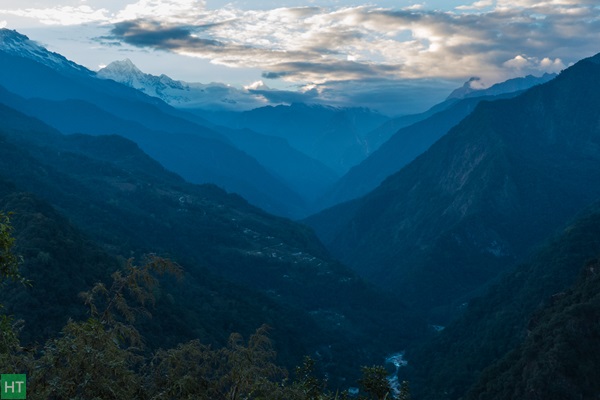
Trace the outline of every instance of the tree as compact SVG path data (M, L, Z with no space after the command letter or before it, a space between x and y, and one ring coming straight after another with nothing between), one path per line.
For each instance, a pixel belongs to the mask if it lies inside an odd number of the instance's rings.
M262 325L245 343L241 335L236 333L231 335L227 347L222 350L225 361L226 372L222 377L220 385L222 393L226 393L225 398L231 400L268 397L274 399L278 397L278 385L275 383L285 376L285 371L274 363L276 355L268 335L268 326Z
M411 400L411 397L409 383L408 381L402 381L399 393L398 400Z
M12 224L11 226L9 215L2 212L0 212L0 283L3 283L7 278L16 281L24 281L19 272L20 258L13 253L13 248L15 239L12 235L13 229Z
M110 288L99 282L90 291L80 294L89 307L91 316L87 321L79 322L69 321L62 331L62 337L47 341L31 375L31 384L28 390L33 397L51 399L111 399L140 398L144 387L140 376L136 373L137 365L142 363L143 358L140 354L143 346L140 334L132 324L139 313L148 314L143 304L154 301L153 291L158 283L154 273L172 272L176 274L180 273L179 267L170 261L152 255L142 267L134 266L133 260L129 260L123 272L119 271L112 275L113 281ZM139 303L141 307L134 307L129 304L132 299Z
M386 369L382 366L374 366L370 367L364 366L362 369L362 376L359 382L367 393L373 398L378 400L392 399L392 390L388 381Z
M239 400L244 399L271 399L292 400L291 391L281 383L285 375L285 371L274 363L275 353L267 334L267 326L262 326L245 342L240 334L235 333L231 335L227 347L219 349L213 349L194 340L169 350L159 350L154 356L149 366L149 384L153 399Z
M0 369L6 373L17 373L24 370L30 365L31 357L29 353L24 353L21 347L19 337L19 332L22 325L22 321L14 321L11 316L4 315L0 315ZM0 287L8 280L19 282L25 284L30 284L27 280L22 277L19 271L19 267L22 259L13 252L13 248L15 240L12 234L13 228L10 222L9 214L6 214L0 211Z
M315 376L315 362L310 356L305 356L301 366L296 367L296 382L300 389L305 399L310 400L321 400L325 386L325 382Z
M217 370L220 362L219 353L208 346L201 344L199 340L193 340L179 345L175 348L167 350L158 350L154 355L146 368L150 395L151 399L211 400L221 398L217 388L218 377Z

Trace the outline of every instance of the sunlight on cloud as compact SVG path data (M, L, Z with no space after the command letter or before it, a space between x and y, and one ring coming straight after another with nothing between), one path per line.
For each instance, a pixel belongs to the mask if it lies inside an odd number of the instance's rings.
M192 22L194 16L198 14L205 9L206 1L202 0L142 0L128 5L116 15L116 20L120 21L127 20L131 20L147 18L155 18L167 23L185 23Z
M465 7L476 9L477 13L432 11L419 8L395 10L365 6L330 9L313 7L283 8L268 10L241 10L230 8L208 11L202 9L203 3L190 1L180 3L178 14L186 15L188 35L169 37L174 28L163 21L154 24L152 29L146 29L139 20L136 29L127 29L127 35L121 35L121 39L138 46L159 48L187 55L210 59L213 63L230 67L248 67L265 69L265 78L320 83L330 80L346 80L378 76L382 78L418 78L428 76L455 78L471 75L505 78L514 73L553 72L563 66L562 62L543 63L539 61L552 54L555 59L563 56L556 49L564 48L563 43L575 43L585 52L590 47L589 40L600 36L585 25L599 16L600 11L586 6L575 7L572 1L537 2L529 0L498 1L499 8L481 13L479 9L493 5L489 0L482 0ZM531 54L524 64L514 57L520 54ZM190 8L187 13L181 12L186 5ZM133 13L138 18L143 14Z
M529 57L522 55L518 55L513 58L504 62L503 65L508 68L519 71L528 70L537 70L552 73L556 73L566 68L566 66L560 58L555 58L553 61L550 57L545 57L541 60L535 57Z
M577 6L585 4L592 5L596 4L596 0L551 0L547 1L533 0L497 0L496 7L499 9L532 8L538 8L553 7L551 8L562 7Z
M244 89L248 91L249 90L266 89L267 87L262 80L260 80L252 83L253 84L243 86Z
M493 1L491 0L482 0L474 3L470 5L464 5L456 7L456 9L461 10L475 10L482 9L484 8L493 6Z

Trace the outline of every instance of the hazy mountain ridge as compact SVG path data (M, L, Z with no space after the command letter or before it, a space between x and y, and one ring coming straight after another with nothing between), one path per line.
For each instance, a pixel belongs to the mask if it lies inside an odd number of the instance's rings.
M474 290L480 290L483 285L529 251L531 247L600 196L600 190L589 182L600 180L600 154L597 150L600 139L597 123L599 110L589 105L600 103L596 76L600 76L600 69L589 59L578 63L550 82L535 87L514 99L480 103L472 114L461 122L427 151L368 195L344 207L352 213L347 215L332 208L307 220L317 231L334 254L368 278L402 294L411 305L430 313L435 307L453 303L458 306ZM335 227L331 226L335 214L341 222Z
M294 103L290 105L267 106L240 113L230 113L212 114L213 122L237 129L245 128L271 136L283 138L292 146L311 157L321 162L338 174L342 174L349 168L364 159L367 154L367 146L364 135L389 118L371 110L363 108L341 108L312 104ZM210 114L205 118L211 118Z

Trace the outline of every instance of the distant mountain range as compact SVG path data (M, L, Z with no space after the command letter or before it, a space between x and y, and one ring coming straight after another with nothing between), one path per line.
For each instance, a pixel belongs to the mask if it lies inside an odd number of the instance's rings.
M141 91L150 96L156 97L175 107L186 108L198 108L206 110L214 110L218 111L229 110L241 111L261 107L267 104L262 96L254 95L247 91L243 91L221 83L202 84L198 83L191 83L175 80L164 74L157 76L145 73L140 70L128 59L120 61L115 61L98 71L97 76L104 79L110 79Z

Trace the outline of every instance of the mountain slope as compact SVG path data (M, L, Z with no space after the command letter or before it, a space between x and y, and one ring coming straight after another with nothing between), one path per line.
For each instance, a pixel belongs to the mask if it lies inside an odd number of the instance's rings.
M290 310L290 319L277 320L277 311L255 314L256 318L245 318L241 310L248 306L229 306L225 295L218 297L226 309L215 329L222 331L249 324L262 316L277 329L283 329L288 353L298 355L292 343L309 330L308 338L299 341L301 349L322 354L322 363L338 377L358 372L357 363L374 362L418 333L422 325L393 297L381 295L343 266L330 259L326 251L309 229L285 219L272 216L250 205L238 196L229 194L214 186L189 184L142 153L134 143L117 136L63 135L39 122L6 107L0 107L2 144L0 148L0 175L14 182L21 191L31 192L52 205L112 255L138 255L151 252L169 256L183 265L192 281L202 287L218 285L207 282L213 274L244 289L235 298L254 306L266 299L271 303L264 310ZM186 317L201 318L197 312L203 305L194 298L201 295L192 287L183 289L180 305L190 303L199 308L181 309L172 317L178 322L171 328L161 327L175 337L179 328L191 336L207 328L186 328ZM216 304L209 313L216 319L220 312Z
M359 164L348 171L321 200L320 204L322 208L328 207L346 201L354 199L366 194L376 188L386 178L399 170L425 151L434 143L465 117L471 113L479 102L514 97L520 93L513 93L495 97L481 97L459 100L442 111L438 112L423 120L398 130L391 138Z
M227 137L232 143L256 159L284 182L307 203L307 210L298 210L305 212L305 216L314 211L311 206L313 202L332 186L339 177L336 173L321 162L306 155L288 144L287 140L279 137L264 135L245 129L230 129L216 126L215 130Z
M546 399L550 400L591 399L596 398L600 390L600 375L597 367L600 361L600 328L598 322L600 315L600 262L596 260L587 264L578 282L566 291L554 295L548 306L533 317L528 327L528 336L520 346L492 367L485 371L479 382L469 394L468 399Z
M487 89L471 91L461 99L455 95L444 102L433 107L428 112L412 117L421 119L407 126L397 129L391 137L363 161L349 170L328 192L321 200L319 204L321 208L327 207L362 196L379 186L384 179L398 171L421 154L465 117L470 114L481 101L490 101L515 97L528 88L551 80L555 75L546 74L542 78L529 77L512 79L495 85ZM388 124L398 124L399 119L388 122ZM401 121L408 121L408 116ZM380 131L378 135L384 134Z
M550 82L533 88L514 99L480 103L474 112L460 123L426 152L365 197L341 208L327 210L308 219L335 255L369 279L401 294L410 304L440 320L453 314L459 305L513 262L522 258L537 243L587 205L600 197L600 187L589 183L600 181L600 110L593 105L600 103L600 68L596 57L581 61ZM337 216L340 223L332 227L333 216Z
M367 150L363 135L370 130L384 122L388 118L375 112L360 108L338 108L316 105L310 105L295 103L289 106L263 107L237 114L227 114L217 119L216 123L239 129L247 128L257 132L286 139L290 145L311 157L318 160L338 174L342 174L349 168L364 159Z
M510 79L506 81L494 84L488 88L483 89L472 86L472 80L478 81L478 78L472 78L461 87L452 92L445 101L434 106L423 113L403 116L392 119L367 134L366 138L369 148L370 153L375 151L395 134L398 130L426 119L438 113L445 111L459 100L467 98L497 96L524 91L536 85L544 83L556 77L556 74L549 74L547 73L540 77L529 76Z
M13 107L37 117L64 131L98 134L121 134L138 142L143 149L170 168L196 183L216 183L245 196L255 204L275 213L291 217L300 215L304 207L302 199L287 186L250 156L234 147L228 139L213 130L190 121L189 115L170 107L158 99L147 96L136 90L109 80L98 79L92 73L54 54L35 44L26 37L15 32L3 30L1 39L12 44L9 52L0 47L0 85L10 92L21 97L23 101L14 101L15 97L4 92L0 100ZM61 64L40 62L39 57L63 59ZM36 57L31 57L30 47L36 48Z
M535 324L531 324L532 315L562 296L553 296L564 291L575 281L585 262L600 255L600 217L599 208L596 204L567 226L560 234L550 240L523 263L507 274L480 297L470 301L463 314L441 332L434 340L426 341L419 346L410 346L406 353L410 368L403 378L411 380L414 395L426 400L462 398L471 386L481 379L478 391L484 390L485 382L500 376L498 371L480 375L485 368L496 363L530 336L529 332ZM519 375L527 369L515 368ZM556 366L564 365L561 360Z

